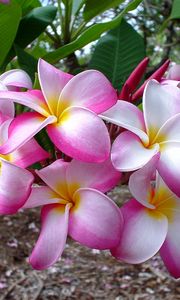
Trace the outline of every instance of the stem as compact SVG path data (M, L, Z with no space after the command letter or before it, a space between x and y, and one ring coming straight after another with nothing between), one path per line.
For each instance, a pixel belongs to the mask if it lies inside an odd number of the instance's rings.
M61 6L61 0L58 0L58 9L60 20L61 34L63 40L64 37L64 19Z
M86 25L86 23L84 20L79 26L77 30L75 31L74 32L71 37L72 40L75 40L79 35L82 31Z

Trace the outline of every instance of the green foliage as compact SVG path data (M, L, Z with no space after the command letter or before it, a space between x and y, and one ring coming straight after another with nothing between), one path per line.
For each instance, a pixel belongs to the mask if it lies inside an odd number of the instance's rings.
M145 48L144 44L143 39L133 28L130 24L123 20L120 25L116 28L110 31L104 36L100 39L96 46L89 65L89 68L99 70L105 74L109 79L112 83L114 87L120 89L127 78L136 66L145 56Z
M73 0L72 7L72 15L76 15L77 14L79 10L85 2L85 0Z
M20 5L22 10L22 14L23 16L27 14L29 12L34 8L42 6L41 5L41 4L39 0L16 0L16 2Z
M16 44L23 48L27 46L29 44L41 34L46 28L49 24L51 24L55 17L57 11L56 7L52 6L48 6L46 7L41 7L35 8L28 13L21 21L19 27L15 41Z
M83 11L83 16L86 22L90 20L99 14L109 9L117 6L126 1L124 0L105 0L101 1L93 0L86 0L85 4L84 13Z
M48 25L52 23L52 22L55 17L57 10L54 6L49 6L45 7L39 7L35 8L32 10L25 16L21 19L17 33L13 43L23 49L39 36L45 30ZM11 42L12 46L4 63L5 67L10 61L16 54L16 53L13 46Z
M88 28L75 40L66 45L61 47L56 50L45 55L44 58L45 59L51 63L55 63L61 59L68 56L68 55L81 48L93 41L98 39L101 35L103 33L119 25L123 17L128 11L133 10L143 1L141 0L133 0L132 2L128 4L125 8L116 18L111 21L104 23L97 24L93 25Z
M20 47L18 45L14 45L14 46L18 60L19 65L21 68L22 69L28 73L31 78L32 82L34 82L35 77L35 73L37 70L37 60L31 55L25 51Z
M180 0L174 0L173 3L172 10L171 12L170 19L180 19Z
M0 4L0 67L2 67L3 62L7 55L11 47L16 35L19 24L21 17L21 8L16 2L12 1L9 5Z

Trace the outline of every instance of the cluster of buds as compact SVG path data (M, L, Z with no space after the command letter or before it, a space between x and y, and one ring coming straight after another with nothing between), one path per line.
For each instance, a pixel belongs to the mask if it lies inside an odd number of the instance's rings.
M30 257L30 262L33 268L41 270L47 268L57 261L63 252L68 235L83 245L100 250L108 249L116 259L131 263L140 263L150 258L160 250L162 258L170 273L176 278L180 277L180 265L179 261L180 236L178 232L180 212L180 136L179 132L180 124L180 67L176 65L170 69L166 78L162 78L169 65L168 61L146 81L141 87L137 89L149 60L145 58L130 76L119 94L103 74L95 70L87 70L75 76L62 72L40 58L38 65L38 76L41 90L32 89L31 80L26 73L20 70L13 70L0 75L0 162L1 166L0 197L0 214L14 214L20 210L42 206L41 214L42 228L37 242ZM120 208L105 194L122 181L122 172L130 172L129 187L134 198L128 201ZM43 149L33 137L45 127L47 133L54 146L53 154ZM15 103L29 107L28 111L15 115ZM131 102L140 99L142 95L142 111ZM40 162L41 168L35 172L30 168L36 162ZM115 139L113 129L117 127ZM107 131L111 123L111 133ZM22 86L27 91L22 91Z

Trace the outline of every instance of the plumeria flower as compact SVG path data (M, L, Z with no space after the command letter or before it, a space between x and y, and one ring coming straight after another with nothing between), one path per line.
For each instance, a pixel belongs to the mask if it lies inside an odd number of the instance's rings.
M160 153L159 161L157 165L157 169L163 179L171 190L180 197L180 130L180 89L175 86L169 85L160 85L157 81L153 80L148 82L143 95L143 112L132 104L124 101L118 101L117 104L102 115L103 119L129 130L121 133L114 142L112 148L112 162L115 168L120 171L134 171L144 166L156 153Z
M12 90L16 91L20 91L20 88L32 89L32 83L30 78L28 74L22 70L14 69L9 71L8 71L0 75L0 91L8 91L8 90L12 91ZM12 101L5 99L0 101L0 111L4 116L13 117L14 117L15 111L14 105Z
M151 180L154 175L158 161L158 155L155 155L148 164L131 175L129 183L129 187L132 194L135 199L131 199L120 208L124 219L124 224L119 245L111 250L112 255L118 259L126 262L136 264L141 263L147 260L157 253L160 249L160 254L169 272L176 278L180 278L180 235L179 231L180 225L180 199L170 191L158 173L156 178L155 187Z
M45 269L52 265L61 255L64 249L68 233L74 240L88 247L102 250L117 246L120 238L120 234L122 226L122 217L119 209L113 201L103 194L115 186L120 179L121 174L115 170L109 160L103 163L95 164L86 163L74 160L69 163L62 160L58 160L37 172L40 177L48 186L33 187L31 195L25 204L23 208L29 208L43 205L41 216L42 220L42 229L38 240L30 257L30 262L34 269Z
M0 214L12 214L17 212L19 208L23 206L29 195L31 191L31 186L34 179L33 175L28 171L23 169L37 162L48 158L50 154L40 147L36 140L32 138L22 146L9 154L5 155L0 155ZM14 111L15 111L13 102L5 100L0 102L0 144L7 142L11 122L12 122L14 115ZM4 73L0 78L0 87L2 90L6 90L9 82L11 87L16 85L17 86L22 86L27 88L31 86L28 76L23 72L14 70Z
M7 4L11 1L9 0L0 0L0 3Z
M24 168L28 167L36 162L49 158L49 153L42 149L36 141L35 139L31 139L22 146L16 150L9 154L5 155L0 155L0 214L12 214L17 212L20 207L22 207L29 196L34 178L32 174ZM3 123L0 127L0 141L3 142L7 137L9 128L8 123L12 119L9 119Z
M176 65L171 66L165 79L164 77L161 82L163 84L168 84L178 86L180 89L180 65L178 64L174 64Z
M11 124L9 138L6 144L0 147L0 152L4 154L12 151L23 144L32 137L44 127L47 126L47 131L49 136L58 149L70 156L77 159L89 162L100 162L105 160L109 157L110 147L110 140L107 129L103 121L96 115L103 112L116 103L117 99L117 94L110 83L103 74L98 71L92 70L85 71L75 76L62 72L41 59L39 60L38 69L39 79L42 91L22 92L0 92L0 97L1 101L9 98L18 103L23 104L35 110L37 112L28 112L16 117Z

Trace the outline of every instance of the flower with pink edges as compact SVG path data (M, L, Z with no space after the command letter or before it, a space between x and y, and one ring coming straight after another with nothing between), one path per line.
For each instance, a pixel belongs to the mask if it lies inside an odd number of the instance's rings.
M41 212L42 226L40 236L30 257L30 262L34 269L43 269L47 268L57 261L64 249L66 241L68 235L80 243L88 247L102 250L111 248L118 245L123 221L120 210L112 200L102 193L108 191L118 183L122 175L115 170L109 160L105 162L97 164L92 164L73 160L69 163L62 160L58 160L37 172L39 176L48 186L33 187L31 195L23 207L28 208L44 205Z
M123 172L136 170L144 166L156 153L160 153L160 157L157 165L157 169L163 179L170 189L178 196L180 196L180 130L180 90L178 87L171 85L163 85L154 80L152 80L147 83L143 96L143 112L134 105L125 101L120 101L106 112L101 115L103 119L126 129L128 129L123 132L117 137L112 146L111 158L113 164L116 169Z
M88 162L100 162L104 161L109 157L110 149L110 140L107 129L104 123L97 114L102 113L115 104L117 100L117 94L113 87L103 74L95 70L91 70L85 71L75 76L62 72L41 59L39 59L38 70L39 79L42 91L12 92L0 91L0 102L6 99L10 99L15 102L26 105L37 112L28 112L16 117L11 124L9 138L6 144L0 147L0 153L6 154L14 150L18 147L22 145L43 128L47 126L47 131L49 136L58 149L70 156L77 159Z
M34 178L32 174L23 168L30 166L36 162L49 158L49 153L40 147L36 140L32 138L22 146L9 154L5 155L0 155L0 214L11 214L16 213L18 209L22 207L29 196ZM22 87L27 88L31 88L32 85L29 77L24 71L18 70L13 70L3 73L0 77L0 90L14 89ZM10 125L14 118L15 109L14 107L14 103L10 101L5 100L0 102L0 144L3 144L7 141L9 132Z
M176 278L180 278L180 236L179 232L180 224L180 199L170 191L158 173L156 173L156 179L155 186L151 179L153 178L156 171L156 166L158 162L158 154L152 158L150 162L141 169L131 175L129 183L129 187L132 194L135 199L131 199L120 208L124 219L124 223L120 240L119 245L111 250L112 255L118 259L128 263L136 264L141 263L149 259L159 251L164 262L171 275Z

